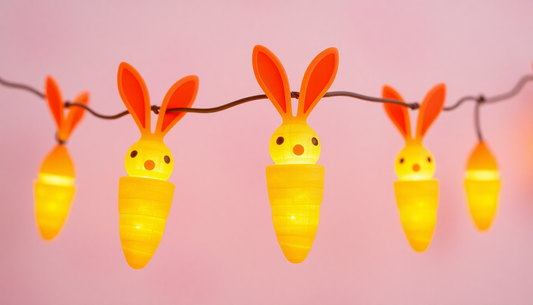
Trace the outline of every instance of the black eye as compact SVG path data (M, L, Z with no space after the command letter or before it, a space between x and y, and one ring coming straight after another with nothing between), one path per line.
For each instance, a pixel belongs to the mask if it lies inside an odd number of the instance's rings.
M431 157L427 157L428 162L431 163Z
M318 141L317 138L313 137L312 140L313 145L317 146L318 145Z
M284 138L280 136L280 137L277 138L276 142L279 146L280 145L284 143Z
M130 155L131 158L135 158L137 156L138 152L135 150L133 150Z
M171 161L169 156L165 156L164 159L165 163L169 164L170 162Z
M403 164L404 162L404 158L402 158L399 160L400 164Z

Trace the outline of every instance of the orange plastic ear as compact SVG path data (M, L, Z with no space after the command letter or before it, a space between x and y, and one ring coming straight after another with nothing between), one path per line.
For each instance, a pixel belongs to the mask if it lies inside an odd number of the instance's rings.
M120 95L123 101L142 133L147 131L150 132L151 125L150 114L150 103L148 91L145 82L137 70L127 63L123 62L119 65L118 74L118 87Z
M268 49L265 47L260 45L256 45L253 50L253 67L255 76L262 89L274 105L283 118L288 115L292 116L291 100L290 89L287 75L285 70L279 59Z
M166 94L161 106L156 128L156 132L160 132L164 135L186 114L185 112L177 113L165 113L168 108L190 108L194 102L198 91L199 81L198 76L190 75L181 79L172 86Z
M328 48L316 56L308 67L305 73L302 81L299 99L298 112L298 116L307 116L321 99L333 83L338 69L339 57L338 50L335 48Z
M435 120L443 109L444 104L445 100L445 84L438 84L429 91L420 107L418 119L417 128L416 138L423 138L431 125Z
M58 133L58 138L62 141L66 141L74 129L80 121L85 113L85 108L75 106L70 108L67 116L62 127ZM79 104L88 105L89 101L89 92L82 92L75 98L73 102Z
M46 79L46 98L48 102L51 111L56 123L58 130L60 130L64 120L64 105L62 97L56 82L50 75Z
M391 121L392 121L405 139L411 138L412 134L411 129L411 125L408 111L406 107L394 104L384 103L385 110ZM404 102L403 98L393 88L388 86L383 87L382 95L384 99L389 99Z

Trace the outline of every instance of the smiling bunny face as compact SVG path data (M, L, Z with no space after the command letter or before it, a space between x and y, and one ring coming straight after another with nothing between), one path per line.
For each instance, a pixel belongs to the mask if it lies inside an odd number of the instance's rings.
M409 114L406 107L393 104L385 104L385 109L389 117L403 136L406 142L406 146L401 150L396 159L395 164L395 170L400 180L427 180L432 179L436 168L435 159L429 150L422 145L422 141L427 131L443 109L445 97L445 86L441 83L430 90L420 107L416 132L414 140L412 137ZM397 100L403 102L402 97L391 87L385 86L383 89L383 98Z
M308 116L330 87L334 80L338 69L338 52L336 48L330 48L323 51L315 57L305 72L300 89L297 115L293 117L290 89L287 76L283 66L277 57L270 50L257 44L253 51L253 66L255 75L259 84L280 114L283 120L282 124L274 133L270 140L269 148L271 157L276 164L315 164L320 156L321 144L316 133L306 122Z
M166 180L170 177L174 166L174 159L168 147L163 143L163 139L166 134L185 114L184 112L178 113L166 113L167 108L188 108L192 106L198 90L198 78L192 75L183 78L174 84L167 93L160 107L155 133L151 133L151 107L147 88L140 74L130 65L122 62L119 67L118 78L118 86L121 97L141 132L141 139L129 148L125 161L125 165L128 175L132 177L142 177Z

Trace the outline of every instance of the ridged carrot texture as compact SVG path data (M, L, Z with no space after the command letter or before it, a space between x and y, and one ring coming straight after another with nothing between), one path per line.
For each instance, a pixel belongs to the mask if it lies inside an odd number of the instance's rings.
M182 78L171 87L165 96L160 108L155 132L151 133L151 106L147 87L141 75L130 65L124 62L119 65L118 76L118 87L122 100L128 109L141 133L141 138L129 150L126 156L125 165L129 177L121 177L119 181L119 229L122 246L127 263L134 269L140 269L146 266L154 254L161 240L169 213L175 188L173 184L166 181L171 175L174 165L174 159L168 147L164 144L163 139L169 130L183 117L186 113L166 113L166 109L177 108L189 108L193 103L197 93L199 82L198 77L192 75Z
M422 145L422 141L429 128L443 109L445 98L445 84L440 84L431 89L420 106L416 133L414 139L412 135L409 114L406 107L394 104L384 104L386 112L407 143L397 156L395 163L395 171L399 178L394 184L395 193L401 221L404 231L411 246L417 252L424 252L430 244L436 224L439 189L438 180L432 178L435 172L435 160L431 152ZM383 98L397 100L403 102L402 98L392 87L384 86L383 91Z
M338 52L336 48L329 48L320 53L311 63L305 72L300 91L297 115L292 116L291 95L287 75L279 59L268 49L258 45L253 49L253 66L256 79L281 116L283 121L281 125L274 133L270 141L270 154L275 164L266 168L267 184L268 193L271 205L274 228L281 248L287 260L293 263L300 263L305 260L310 250L317 232L320 208L322 200L324 179L324 167L315 164L320 156L320 142L317 135L307 124L307 117L330 87L336 76L338 65Z
M466 169L465 184L469 209L473 219L478 229L485 232L490 226L496 213L498 204L498 196L500 188L500 177L495 158L488 148L484 141L480 141L469 157Z
M75 176L74 166L65 144L73 130L81 120L84 114L84 109L80 107L73 107L69 109L68 114L65 119L65 107L58 86L52 77L47 77L45 90L46 94L46 99L57 126L57 137L60 144L56 145L44 160L39 170L38 179L34 182L35 198L35 215L38 229L43 239L49 241L55 238L62 228L69 214L71 204L75 193L76 187L74 184ZM88 93L83 92L74 99L74 102L86 105L88 104L89 97Z

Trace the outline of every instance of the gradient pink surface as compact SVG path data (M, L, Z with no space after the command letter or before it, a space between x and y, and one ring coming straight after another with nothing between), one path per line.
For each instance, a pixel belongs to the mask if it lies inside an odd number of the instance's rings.
M487 141L499 162L502 180L499 211L488 233L477 232L467 208L463 180L467 157L476 144L473 122L473 102L441 115L428 132L425 143L435 156L441 196L436 231L429 249L420 255L411 249L403 233L394 196L394 159L404 143L380 105L341 97L321 100L309 119L309 125L320 135L323 152L318 162L327 168L319 229L312 249L305 263L294 265L285 260L274 234L266 186L265 167L273 163L268 152L269 138L282 121L269 100L256 101L217 114L187 114L164 139L176 159L171 181L177 188L163 239L150 264L142 271L130 269L123 256L118 229L118 178L126 175L124 161L128 148L141 137L131 117L106 122L87 115L67 144L76 166L78 190L66 225L55 242L45 243L37 233L33 212L33 182L44 156L54 145L55 125L44 101L27 92L0 87L2 110L0 164L0 304L533 304L533 84L529 84L514 99L481 108L482 126ZM532 73L533 49L533 3L529 1L406 1L390 3L381 1L268 1L252 3L246 1L90 2L3 1L0 5L0 78L27 83L43 91L46 74L54 75L67 100L84 89L91 91L91 107L104 114L115 114L125 109L118 93L116 78L118 64L124 60L137 68L147 83L153 104L160 104L166 92L175 81L191 73L199 76L201 83L195 107L211 107L262 92L253 75L251 59L253 46L259 43L271 49L282 61L288 73L292 90L298 90L307 65L323 48L338 47L341 65L330 91L345 90L379 97L385 83L397 88L407 101L420 101L435 83L447 83L447 106L465 95L495 95L509 90L523 74Z

